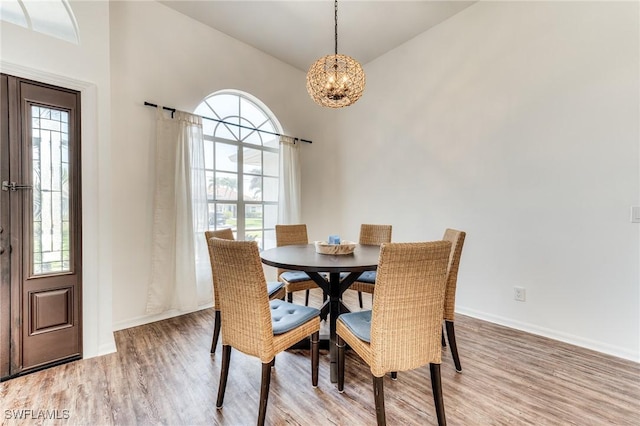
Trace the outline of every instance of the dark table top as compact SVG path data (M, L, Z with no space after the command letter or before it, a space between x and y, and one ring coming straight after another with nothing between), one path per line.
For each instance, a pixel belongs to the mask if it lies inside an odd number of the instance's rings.
M262 251L261 254L262 262L268 265L284 269L295 270L300 270L310 272L359 272L376 270L379 258L380 246L357 245L353 254L343 255L328 255L316 253L314 244L307 245L293 245L278 247Z

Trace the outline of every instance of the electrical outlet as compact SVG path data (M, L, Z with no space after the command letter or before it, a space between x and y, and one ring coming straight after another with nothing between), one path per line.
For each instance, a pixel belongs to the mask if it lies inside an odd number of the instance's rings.
M526 289L522 287L514 287L514 300L524 302L526 299Z

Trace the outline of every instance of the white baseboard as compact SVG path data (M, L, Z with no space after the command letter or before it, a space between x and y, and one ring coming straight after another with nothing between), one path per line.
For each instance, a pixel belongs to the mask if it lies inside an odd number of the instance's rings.
M629 349L606 344L588 339L546 328L537 326L533 324L522 322L488 313L462 307L458 307L455 312L457 313L504 326L556 340L632 361L636 362L640 362L640 353L636 353ZM113 327L113 331L117 331L150 323L186 314L200 310L210 308L214 305L211 303L188 311L183 311L173 310L164 312L160 314L148 315L114 323ZM115 345L107 347L100 347L100 355L114 352L116 351Z
M208 304L199 306L195 309L182 311L174 309L158 314L146 315L113 323L113 331L117 331L150 323L163 320L209 308L213 307L213 303L208 303Z
M497 324L522 331L549 338L599 352L636 362L640 362L640 353L624 348L595 341L577 336L538 326L533 324L522 322L488 313L462 307L457 307L455 312L465 315Z

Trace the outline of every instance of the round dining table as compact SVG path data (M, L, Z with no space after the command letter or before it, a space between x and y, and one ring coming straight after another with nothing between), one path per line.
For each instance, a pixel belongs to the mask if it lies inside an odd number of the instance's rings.
M282 269L304 271L323 290L324 294L328 296L321 309L321 318L329 320L329 330L330 374L331 382L337 382L336 319L342 313L350 311L342 302L342 294L364 271L376 271L379 259L380 247L373 245L357 245L352 254L330 255L317 253L314 244L307 245L288 245L265 250L261 252L261 259L264 264ZM329 276L329 281L325 277L327 272Z

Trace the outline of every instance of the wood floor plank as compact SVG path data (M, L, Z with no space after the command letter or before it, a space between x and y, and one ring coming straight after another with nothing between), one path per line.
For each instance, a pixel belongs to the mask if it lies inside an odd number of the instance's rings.
M0 383L1 425L252 425L257 418L261 363L256 359L233 350L224 406L220 411L215 408L221 360L221 347L213 357L209 352L213 324L213 311L207 310L116 332L117 353L62 365ZM447 420L450 425L640 425L640 365L635 363L460 315L455 322L457 341L463 369L461 374L456 372L448 348L443 349L442 382ZM266 424L276 425L375 425L372 379L367 367L351 350L346 353L345 393L340 394L329 379L328 350L321 351L318 388L311 387L309 350L291 350L278 355L272 377ZM429 367L399 373L398 380L384 379L387 420L389 424L437 424L431 390ZM357 307L355 292L348 292L347 305ZM319 292L313 292L311 305L321 304ZM370 307L371 299L365 295L365 308ZM68 418L45 418L54 415L62 417L66 411ZM302 302L302 293L295 301Z

